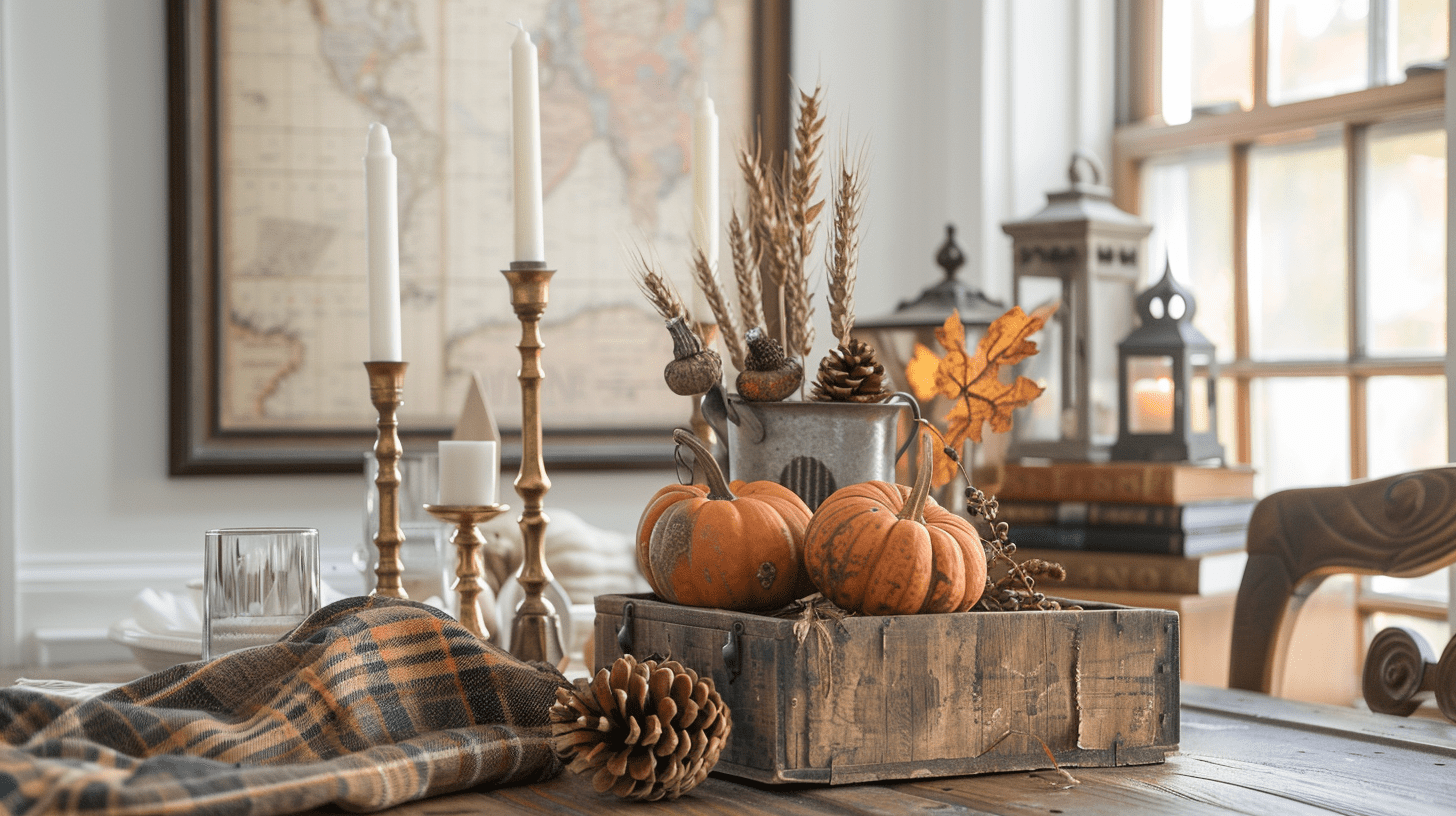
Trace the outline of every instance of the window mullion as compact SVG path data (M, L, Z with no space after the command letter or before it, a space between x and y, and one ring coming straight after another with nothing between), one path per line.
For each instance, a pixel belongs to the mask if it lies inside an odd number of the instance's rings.
M1250 331L1248 261L1249 245L1248 239L1249 197L1249 144L1232 144L1230 148L1230 167L1232 175L1232 197L1234 209L1232 224L1234 295L1234 360L1240 362L1249 360L1250 354ZM1236 404L1232 406L1236 413L1236 434L1235 447L1237 460L1247 463L1252 461L1252 450L1250 377L1241 376L1236 379Z
M1270 0L1255 0L1253 35L1253 55L1254 109L1260 109L1268 106L1269 48L1270 18Z
M1364 217L1367 186L1366 161L1368 127L1348 124L1343 128L1343 144L1345 153L1346 207L1345 217L1347 296L1347 342L1349 358L1352 362L1367 357L1365 306L1368 283L1368 272L1364 248L1367 240ZM1361 479L1368 475L1367 379L1359 374L1349 378L1350 400L1350 478Z

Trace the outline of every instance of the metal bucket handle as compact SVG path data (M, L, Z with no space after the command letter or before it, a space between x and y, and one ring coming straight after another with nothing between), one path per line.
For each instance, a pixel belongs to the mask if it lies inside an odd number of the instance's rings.
M737 405L728 399L721 384L715 384L702 398L701 410L705 418L723 440L727 440L727 426L729 422L739 426L744 439L752 443L761 442L766 434L755 412L747 404ZM884 403L900 402L908 406L912 413L912 422L917 426L922 419L922 413L917 400L911 393L900 391L891 395ZM899 461L913 445L919 434L913 429L896 453L895 461Z
M900 391L893 394L884 401L887 403L899 401L908 405L912 413L912 427L905 441L897 451L895 457L896 462L903 458L919 436L918 427L922 419L922 415L918 401L911 393Z

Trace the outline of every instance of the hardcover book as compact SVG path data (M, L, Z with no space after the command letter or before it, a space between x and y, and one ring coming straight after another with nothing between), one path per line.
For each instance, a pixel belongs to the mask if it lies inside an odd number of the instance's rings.
M1063 582L1038 583L1038 590L1054 595L1073 594L1076 589L1096 589L1205 595L1213 595L1238 591L1248 554L1241 550L1194 557L1149 553L1096 552L1018 547L1016 556L1019 560L1038 559L1060 563L1066 569L1067 577Z
M1157 553L1187 557L1243 549L1246 541L1246 527L1242 525L1194 532L1144 527L1110 526L1095 527L1091 526L1021 525L1010 528L1010 539L1020 547L1056 550L1137 553Z
M1115 502L1172 505L1215 499L1253 499L1253 469L1246 467L1211 467L1180 463L1156 462L1113 462L1109 463L1058 463L1047 465L1006 464L1004 480L997 498L1054 501Z
M1009 522L1014 529L1019 525L1121 526L1158 528L1190 532L1248 524L1256 502L1253 498L1227 500L1220 499L1172 505L1137 503L1072 501L1063 502L1009 499L1000 502L998 520Z

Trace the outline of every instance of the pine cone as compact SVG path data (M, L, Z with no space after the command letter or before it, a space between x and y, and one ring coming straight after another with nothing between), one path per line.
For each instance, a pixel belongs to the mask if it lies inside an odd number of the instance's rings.
M554 747L572 772L582 774L594 770L593 785L598 792L611 791L624 798L645 800L674 799L702 782L715 764L731 729L731 715L710 678L702 677L675 661L637 661L629 655L619 658L609 670L601 669L591 681L580 681L576 690L557 689L557 703L550 709Z
M817 401L836 401L866 403L881 402L892 394L885 386L884 369L876 357L873 347L857 339L851 339L848 343L831 350L821 361L813 391L813 399Z
M745 362L745 370L739 373L736 383L739 395L747 400L757 402L770 402L782 400L799 388L803 381L803 368L799 362L786 356L780 343L766 334L761 328L755 327L748 332L746 339L749 349Z

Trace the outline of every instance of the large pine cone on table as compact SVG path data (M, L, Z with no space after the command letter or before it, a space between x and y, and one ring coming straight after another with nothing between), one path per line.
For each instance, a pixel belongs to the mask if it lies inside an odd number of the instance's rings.
M555 748L573 773L594 772L592 783L597 792L612 792L625 798L646 800L675 799L704 780L716 762L731 729L731 715L711 680L674 661L637 661L630 655L618 659L609 670L602 668L591 681L579 681L576 690L559 689L550 717Z

